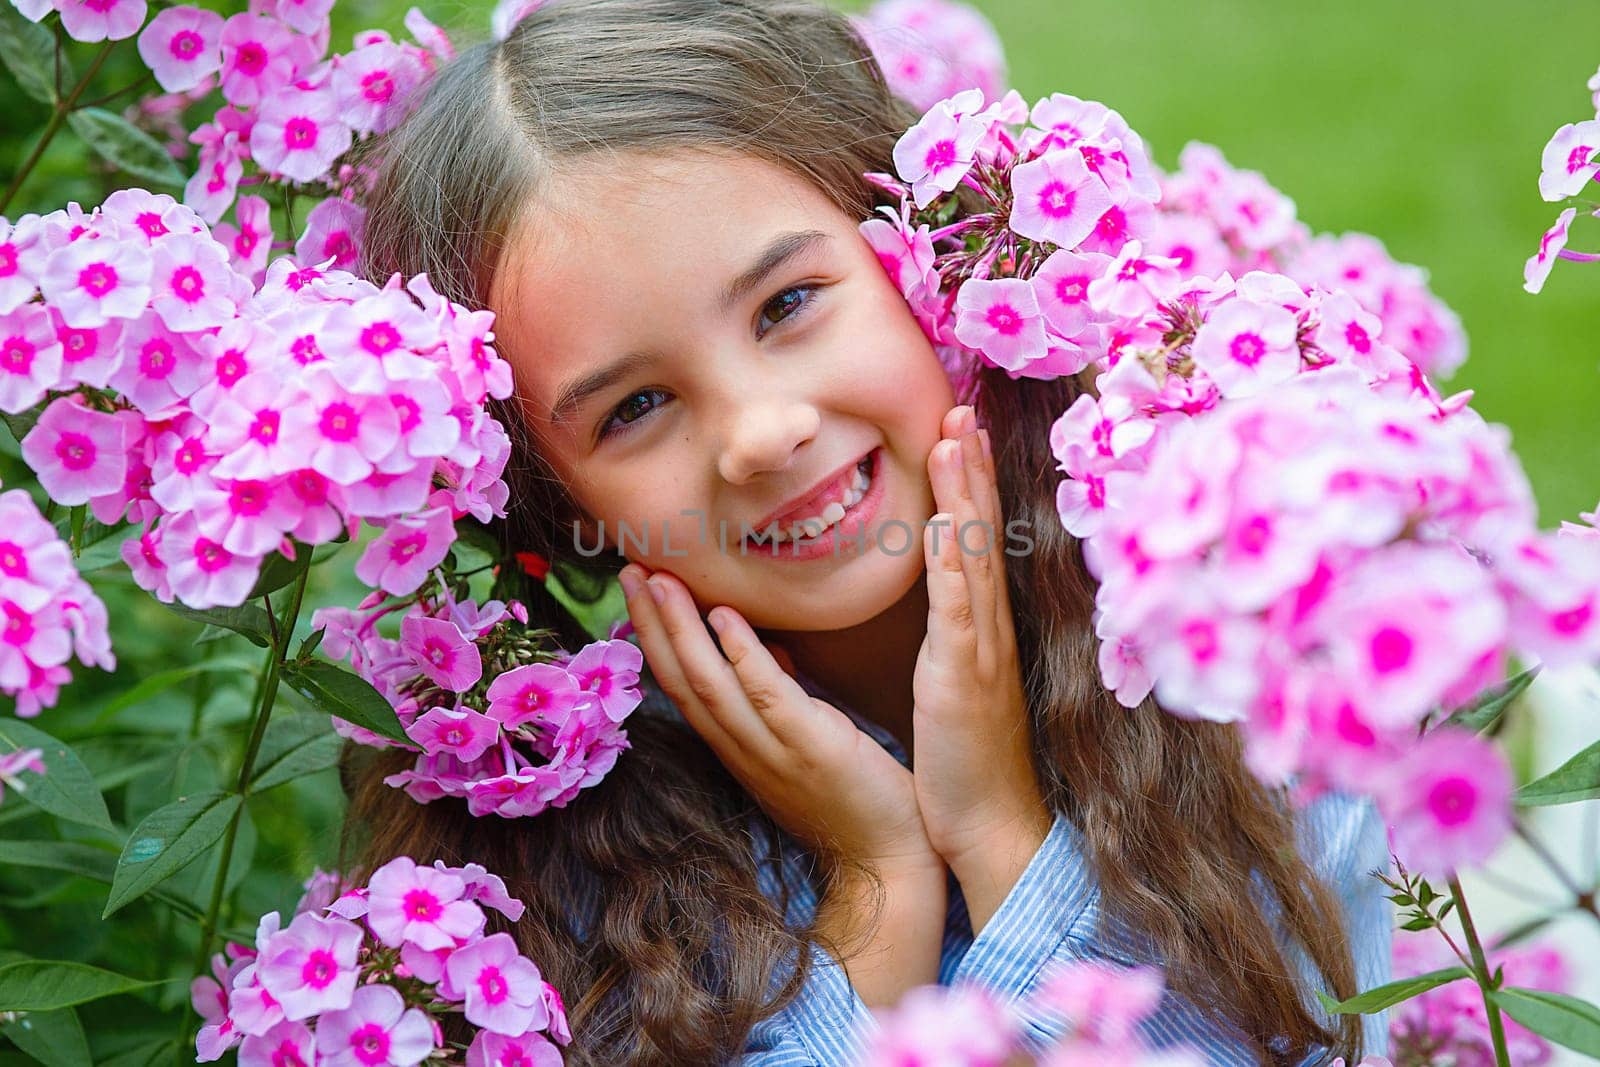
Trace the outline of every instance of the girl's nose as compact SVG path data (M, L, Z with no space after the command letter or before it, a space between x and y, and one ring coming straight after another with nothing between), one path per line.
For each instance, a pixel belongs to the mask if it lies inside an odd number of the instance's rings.
M787 465L796 449L817 435L821 422L818 408L808 400L790 397L779 400L739 397L730 399L725 438L718 461L720 475L731 484L741 484L765 472L780 469Z

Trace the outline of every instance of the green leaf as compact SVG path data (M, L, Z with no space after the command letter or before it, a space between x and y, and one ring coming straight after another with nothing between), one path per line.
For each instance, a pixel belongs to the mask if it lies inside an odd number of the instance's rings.
M99 108L87 107L72 112L68 117L68 122L75 132L101 156L129 174L162 185L182 187L186 180L172 158L158 142L117 115Z
M337 765L344 741L321 716L301 715L277 715L269 723L256 764L257 769L251 792L257 792Z
M257 667L242 660L216 659L193 663L148 675L110 700L94 719L95 725L100 725L118 713L152 698L198 675L210 672L243 673L254 674Z
M1523 806L1544 806L1564 804L1600 797L1600 742L1596 742L1573 757L1555 770L1517 790L1513 797L1516 803Z
M0 967L0 1011L50 1011L165 983L140 980L82 963L67 961L24 960Z
M114 881L117 856L113 853L80 843L36 840L0 840L0 852L8 866L60 871L108 885ZM201 912L190 903L160 889L155 889L151 896L193 918L200 918Z
M1600 1058L1600 1009L1586 1002L1564 994L1511 987L1498 990L1490 995L1495 1003L1510 1017L1528 1029L1557 1043L1593 1058Z
M55 100L55 56L56 42L49 30L24 18L12 5L0 6L0 60L11 72L23 92L41 103L53 104ZM74 81L67 70L63 56L63 78Z
M30 1012L0 1027L0 1032L21 1050L46 1067L91 1067L92 1061L86 1035L75 1011L69 1007L55 1011Z
M240 795L233 793L209 792L182 798L151 813L130 834L118 862L109 898L101 918L107 917L145 893L195 859L220 838L241 802Z
M193 609L175 601L164 606L174 613L188 619L241 634L259 647L268 647L271 643L271 626L265 611L259 607L248 603L239 606L207 609Z
M1453 981L1471 977L1471 972L1464 967L1454 967L1392 982L1361 993L1345 1001L1339 1002L1319 991L1318 995L1326 1011L1336 1014L1372 1014Z
M21 749L40 748L46 769L43 775L25 772L26 790L20 791L23 798L44 811L74 821L116 833L103 798L89 770L66 744L20 720L0 719L0 754L7 754Z
M15 414L0 412L0 421L4 422L19 445L23 439L33 428L42 413L42 406ZM8 7L0 7L0 12L12 11Z
M1440 725L1457 726L1479 732L1489 731L1496 725L1504 712L1528 687L1540 671L1540 667L1536 666L1526 670L1498 685L1485 690L1469 704L1455 711Z
M389 739L412 745L392 706L371 684L353 673L328 662L311 661L303 663L293 662L284 665L284 676L288 683L317 709L339 717Z
M264 595L275 592L295 580L303 566L301 559L291 560L279 553L275 552L266 557L255 585L248 596L246 601L252 601ZM309 551L307 546L297 544L297 553Z
M164 1038L144 1043L117 1053L102 1062L98 1067L151 1067L156 1064L163 1064L173 1062L174 1039ZM183 1051L192 1056L194 1051L191 1041Z

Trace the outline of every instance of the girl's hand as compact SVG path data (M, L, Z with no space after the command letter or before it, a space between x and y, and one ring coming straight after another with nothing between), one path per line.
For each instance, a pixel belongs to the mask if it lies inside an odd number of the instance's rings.
M960 406L946 414L941 439L929 456L930 475L939 511L924 536L929 602L928 630L913 674L915 788L930 841L956 874L973 905L971 879L1002 882L1006 891L1045 838L1052 820L1037 783L1031 756L1032 739L1004 568L1004 523L986 431L977 431L972 407ZM997 869L1014 865L1018 855L1021 862L1008 882ZM982 924L974 906L974 932Z
M911 773L838 709L809 695L773 656L742 617L730 607L718 606L709 613L723 650L719 653L686 586L668 572L650 572L633 562L620 574L631 620L656 681L725 766L779 825L803 843L873 867L886 875L944 869L924 830Z

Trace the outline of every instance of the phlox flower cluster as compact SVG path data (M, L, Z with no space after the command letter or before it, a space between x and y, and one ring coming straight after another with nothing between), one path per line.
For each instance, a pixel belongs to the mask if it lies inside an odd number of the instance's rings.
M324 607L313 615L313 625L326 628L322 649L335 658L348 656L354 669L391 701L418 755L413 767L384 779L422 804L450 796L464 798L473 816L525 817L568 804L581 789L600 782L629 743L621 724L642 700L637 681L644 657L637 646L619 638L590 643L574 654L544 651L521 605L455 599L447 589L442 594L371 605L363 611ZM377 748L400 745L336 718L335 727L345 736ZM380 618L399 613L399 639L384 637L377 628Z
M0 691L15 697L18 716L30 717L55 704L61 687L72 678L66 663L74 656L85 665L113 670L116 663L108 632L108 614L105 605L78 573L70 549L24 489L0 492ZM16 752L0 758L0 779L20 790L15 773L31 766L24 753Z
M1255 172L1232 169L1213 147L1190 144L1178 172L1164 176L1151 161L1145 143L1112 108L1058 93L1029 106L1015 91L990 104L982 91L972 88L938 102L896 143L894 175L870 174L868 179L901 201L861 227L961 389L979 361L1018 377L1052 378L1111 365L1125 347L1162 346L1166 304L1195 289L1219 298L1250 273L1283 277L1287 292L1338 288L1347 305L1341 312L1360 329L1349 340L1363 360L1430 373L1452 370L1466 355L1458 318L1429 292L1421 270L1393 262L1375 239L1361 235L1313 238L1295 217L1294 204ZM1274 314L1277 342L1252 380L1283 375L1285 318Z
M88 215L76 207L0 225L0 290L0 411L23 412L49 399L22 443L23 456L55 502L88 505L98 521L143 523L142 537L124 542L123 553L139 584L161 599L200 608L243 603L268 556L354 534L363 522L383 529L356 565L361 579L396 596L415 591L454 541L453 520L471 514L483 522L503 512L508 491L500 476L509 452L508 436L483 405L511 393L510 367L492 350L491 313L469 311L437 295L423 276L379 288L346 272L275 260L259 289L236 271L200 216L171 197L124 189Z
M1495 1060L1482 992L1472 981L1457 981L1433 989L1391 1007L1389 1025L1391 1056L1396 1067L1428 1067L1446 1062L1461 1067L1492 1067ZM1560 993L1571 992L1571 966L1554 943L1543 941L1521 945L1486 949L1491 973L1502 969L1506 986ZM1396 981L1463 963L1433 931L1408 932L1401 930L1395 933L1394 974ZM1552 1062L1554 1050L1547 1040L1501 1013L1511 1062L1522 1067L1535 1067Z
M560 1047L572 1040L561 998L506 932L487 934L488 908L514 923L523 915L525 904L509 896L501 878L476 864L452 868L437 860L426 867L403 855L375 870L365 886L348 886L336 875L316 873L287 926L276 911L261 918L253 947L230 942L213 960L213 974L191 982L191 1002L204 1021L196 1039L197 1062L212 1062L237 1046L240 1067L278 1067L285 1064L327 1067L411 1067L424 1061L441 1067L560 1066ZM461 1015L472 1036L464 1054L447 1039L439 1017Z
M1600 261L1600 255L1566 249L1570 228L1579 212L1600 218L1600 210L1595 209L1592 183L1600 178L1600 87L1600 72L1587 82L1596 114L1593 118L1563 125L1553 134L1543 150L1538 187L1543 200L1556 203L1575 201L1576 205L1564 207L1552 227L1543 234L1537 252L1527 260L1524 270L1524 290L1535 295L1541 291L1557 259L1590 262Z
M976 9L957 0L880 0L851 20L875 56L892 92L923 111L964 89L976 87L992 98L1002 95L1007 78L1003 46L992 24Z
M925 1067L1003 1067L1025 1054L1040 1067L1105 1067L1108 1063L1135 1067L1199 1067L1205 1060L1185 1045L1152 1048L1139 1025L1156 1011L1163 997L1164 981L1161 971L1148 967L1126 968L1109 963L1086 961L1055 966L1024 1001L1005 1004L983 987L969 984L920 986L908 991L894 1007L878 1014L859 1067L894 1067L912 1063Z
M1600 553L1592 542L1537 531L1531 492L1502 429L1485 423L1459 398L1443 402L1399 379L1370 380L1357 366L1335 362L1302 370L1269 392L1228 399L1198 417L1184 416L1134 446L1124 415L1163 406L1156 380L1132 354L1101 378L1101 396L1081 398L1056 425L1052 443L1071 479L1059 491L1063 521L1083 537L1086 559L1099 580L1096 623L1104 678L1130 708L1153 690L1162 706L1176 714L1241 723L1251 767L1269 782L1298 774L1304 790L1332 787L1376 795L1392 824L1395 849L1411 866L1431 874L1485 859L1509 828L1511 774L1498 750L1472 733L1449 728L1417 736L1436 711L1454 709L1503 678L1509 656L1559 665L1600 661ZM1104 506L1092 522L1082 486L1103 486ZM1198 330L1192 360L1203 366L1200 347L1214 318ZM1316 337L1318 327L1291 323L1291 336Z
M42 775L47 771L42 759L43 752L39 748L14 750L10 753L0 754L0 801L3 801L7 787L18 793L24 792L27 786L25 780L21 776L24 771L38 775Z

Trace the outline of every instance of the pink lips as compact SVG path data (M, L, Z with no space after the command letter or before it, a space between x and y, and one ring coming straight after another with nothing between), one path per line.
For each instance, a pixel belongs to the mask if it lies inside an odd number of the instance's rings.
M856 465L860 463L864 455L858 455L807 493L790 501L750 528L763 531L771 523L819 515L827 504L835 500L842 500L849 488Z

